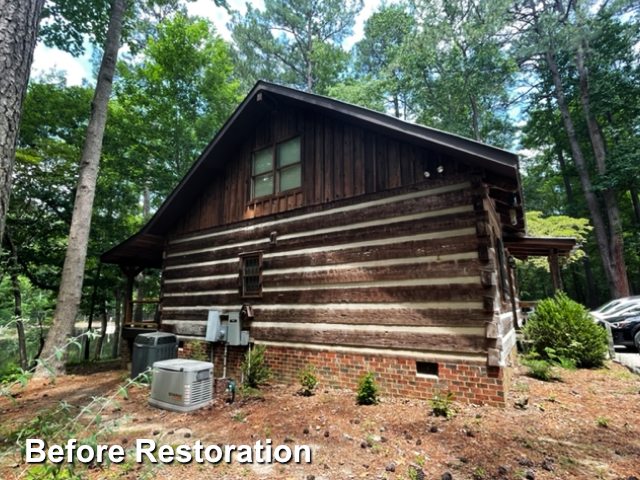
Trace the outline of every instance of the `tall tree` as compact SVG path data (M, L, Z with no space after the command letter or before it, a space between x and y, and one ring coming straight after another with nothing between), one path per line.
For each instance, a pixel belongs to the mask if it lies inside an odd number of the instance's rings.
M121 62L119 66L119 78L115 87L119 104L127 114L125 121L136 134L136 141L126 155L138 165L137 180L142 187L143 215L147 215L162 202L190 167L199 154L226 120L240 100L238 82L232 79L232 66L228 46L215 32L214 26L205 19L177 14L164 19L157 27L155 38L151 38L136 62Z
M530 58L530 63L538 74L548 76L553 86L552 94L560 114L587 205L594 227L594 232L611 295L615 298L629 294L624 256L621 218L615 192L610 185L603 186L601 195L604 206L604 213L600 207L600 201L594 187L606 175L608 166L606 142L602 128L601 120L597 118L588 64L593 57L592 40L601 20L612 15L623 15L628 2L582 2L547 0L540 2L528 1L518 5L515 9L517 24L522 26L519 42L521 56ZM589 147L582 144L579 132L579 124L585 125ZM580 110L572 108L571 97L580 105ZM592 157L596 168L593 174L589 162Z
M25 96L36 43L39 23L44 0L0 0L0 238L2 240L11 191L16 144L18 136L20 117Z
M77 187L68 245L52 327L48 334L42 354L44 358L50 357L63 345L67 336L72 333L81 298L83 277L91 222L92 210L103 137L106 123L108 106L120 43L126 0L113 0L102 60L99 72L93 101L91 114L81 160ZM49 366L55 373L64 373L66 351L62 356L56 356ZM47 375L47 370L40 364L37 374L41 376Z
M414 34L404 43L402 54L404 69L411 82L413 104L417 111L416 121L454 133L500 146L510 146L513 141L513 129L507 113L509 105L509 94L516 68L515 60L508 54L508 40L504 37L509 19L506 15L506 2L499 0L414 0L411 4L412 12L418 24Z
M415 34L416 21L404 4L381 5L382 6L367 19L364 26L364 38L356 44L356 71L366 78L370 78L377 82L382 93L382 98L388 111L398 118L405 118L413 117L413 108L410 93L410 84L402 57L402 47L404 43L411 34Z
M245 15L234 11L231 23L232 33L236 46L237 69L249 87L257 80L263 79L291 86L311 92L324 93L332 85L336 83L348 60L348 55L341 47L342 40L351 35L356 16L363 7L362 0L266 0L264 10L255 9L248 3Z

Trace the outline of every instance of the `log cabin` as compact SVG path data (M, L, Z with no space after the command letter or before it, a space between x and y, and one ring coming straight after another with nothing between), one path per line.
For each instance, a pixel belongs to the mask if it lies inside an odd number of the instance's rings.
M161 292L158 309L158 329L177 334L186 356L192 344L204 340L208 311L217 309L224 315L250 305L252 314L242 325L250 333L250 343L267 345L266 359L278 381L296 382L298 371L312 363L324 385L354 388L363 372L372 371L384 395L429 398L442 391L452 391L459 401L504 405L515 360L518 306L512 259L537 254L548 255L552 262L574 246L568 239L527 238L516 154L329 98L259 81L147 224L138 233L102 255L102 262L119 264L127 275L130 300L134 276L143 268L161 268ZM246 347L229 347L224 363L230 375L239 377L238 368ZM211 343L217 376L222 374L222 349Z

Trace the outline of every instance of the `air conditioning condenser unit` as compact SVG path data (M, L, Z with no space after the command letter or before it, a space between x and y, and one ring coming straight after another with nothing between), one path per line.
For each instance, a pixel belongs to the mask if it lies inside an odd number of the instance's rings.
M179 412L189 412L203 407L209 404L212 398L213 380L213 363L184 359L171 359L159 361L153 364L153 376L149 401L151 405L164 409Z

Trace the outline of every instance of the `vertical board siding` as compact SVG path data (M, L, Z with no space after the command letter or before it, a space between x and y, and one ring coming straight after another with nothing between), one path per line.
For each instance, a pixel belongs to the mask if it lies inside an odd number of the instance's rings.
M443 166L447 175L467 171L452 158L444 157L418 146L322 115L282 104L276 112L267 114L246 137L246 141L231 155L223 170L212 174L209 186L205 188L173 230L172 234L185 234L247 219L278 213L305 206L318 205L342 199L430 181L438 177L436 170L439 165ZM301 136L302 185L301 190L251 202L251 154L257 150L270 147L297 135ZM423 173L427 169L431 174L430 179L425 179Z

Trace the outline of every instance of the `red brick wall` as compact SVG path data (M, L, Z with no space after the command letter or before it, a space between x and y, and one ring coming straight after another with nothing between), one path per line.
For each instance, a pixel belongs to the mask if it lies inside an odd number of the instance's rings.
M177 353L179 358L195 359L205 361L210 361L210 351L212 344L208 342L197 342L185 341ZM233 378L239 385L241 376L240 368L245 352L248 347L236 346L227 346L227 360L226 377ZM224 361L224 344L215 344L213 348L214 377L223 377Z
M327 386L357 389L359 378L369 370L374 373L381 395L431 399L437 393L453 391L457 401L480 404L484 403L504 407L509 374L509 368L488 367L483 363L477 363L461 361L438 362L438 378L426 378L416 374L416 358L366 355L319 350L310 350L269 346L265 355L274 375L273 380L278 382L298 384L298 371L309 363L315 366L321 386Z
M382 396L408 397L426 399L432 399L434 394L452 391L455 395L454 400L467 403L486 404L497 406L505 406L506 396L510 382L511 368L488 367L484 364L465 361L438 362L438 378L427 378L417 375L415 358L335 352L326 350L311 350L269 346L266 351L265 358L273 373L272 383L282 383L299 384L298 373L308 364L314 364L321 387L335 387L357 389L359 378L369 371L373 372ZM227 360L227 375L240 383L240 367L246 347L228 347ZM224 345L215 345L214 350L214 369L216 377L222 377ZM193 358L194 349L191 343L187 341L179 352L180 358ZM203 342L206 354L208 361L210 344ZM197 346L195 353L202 353Z

